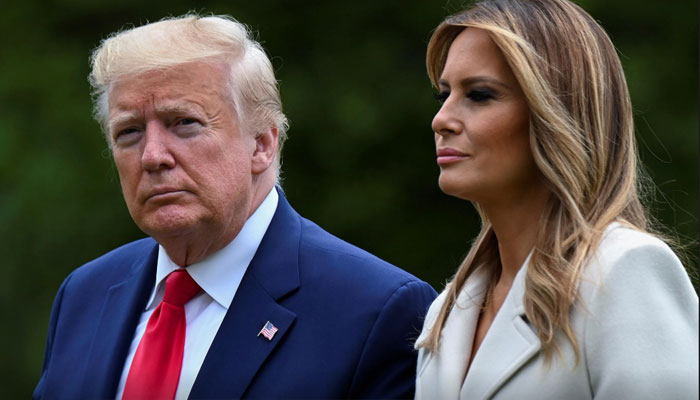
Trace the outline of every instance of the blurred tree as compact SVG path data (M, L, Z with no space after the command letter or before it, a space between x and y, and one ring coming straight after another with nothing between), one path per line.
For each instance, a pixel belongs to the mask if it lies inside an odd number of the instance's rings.
M143 234L135 227L122 201L117 176L97 124L92 120L88 81L88 54L104 37L117 30L193 10L206 13L229 14L250 25L258 33L278 72L285 110L292 123L284 160L284 189L298 211L335 234L423 278L439 290L458 265L480 223L471 206L439 192L430 121L437 108L424 68L424 52L431 31L445 16L462 8L457 1L377 1L335 2L276 0L241 1L221 0L121 1L50 0L15 2L0 14L0 99L0 230L5 276L0 282L0 303L4 320L0 335L6 347L0 382L0 398L26 398L38 380L51 302L62 279L77 266ZM689 254L697 254L698 214L698 89L697 3L688 1L666 8L648 0L630 1L580 0L580 4L602 22L620 51L634 102L642 161L658 188L650 205L655 215L689 244ZM697 256L688 262L689 270L697 271Z

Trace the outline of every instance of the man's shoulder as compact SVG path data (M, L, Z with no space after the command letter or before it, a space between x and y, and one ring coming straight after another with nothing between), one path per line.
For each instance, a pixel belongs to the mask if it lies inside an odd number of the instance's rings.
M125 244L106 253L82 265L71 273L71 280L79 280L83 279L92 280L98 276L100 280L109 281L121 279L131 273L134 266L142 264L150 257L157 253L157 244L152 238L148 237Z
M341 239L326 231L313 222L301 217L302 230L300 248L300 264L306 268L310 267L317 273L328 276L334 279L342 279L347 286L355 283L367 286L389 286L394 288L405 285L411 282L426 284L408 272L385 261L371 253Z

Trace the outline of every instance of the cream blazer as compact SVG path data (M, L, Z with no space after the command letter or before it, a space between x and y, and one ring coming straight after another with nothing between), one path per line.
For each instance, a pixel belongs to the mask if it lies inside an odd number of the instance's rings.
M596 254L584 270L578 290L584 307L576 306L572 311L570 321L579 344L580 360L576 366L572 346L561 336L557 339L563 355L546 368L536 333L526 319L523 305L524 283L529 257L516 276L510 291L476 354L465 380L465 371L471 349L480 307L483 301L489 276L484 270L476 270L465 284L442 330L439 349L435 354L419 347L417 370L416 399L460 399L469 400L492 399L560 399L565 400L588 399L655 399L698 399L698 297L680 261L666 244L654 237L613 223L606 231ZM431 305L418 345L431 330L446 296L444 291Z

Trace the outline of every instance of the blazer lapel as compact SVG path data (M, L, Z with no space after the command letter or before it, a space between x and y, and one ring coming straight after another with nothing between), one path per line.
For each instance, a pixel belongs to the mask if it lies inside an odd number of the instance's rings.
M470 367L459 397L463 399L489 399L512 375L538 352L540 348L540 342L535 332L526 321L523 300L525 285L525 277L530 257L529 255L515 278L511 289L483 341Z
M154 243L153 249L134 263L125 281L113 285L108 291L89 352L86 371L82 385L84 398L114 398L126 357L128 353L135 329L154 283L158 250L158 246Z
M279 305L278 301L299 287L298 250L301 232L300 219L280 192L278 207L265 235L243 278L230 307L208 352L190 394L190 399L202 398L213 399L242 397L261 366L291 328L296 317L294 313ZM269 320L278 330L270 340L258 334Z
M420 390L430 394L427 398L457 399L466 373L466 366L471 353L474 335L481 305L483 301L489 279L489 272L484 268L479 268L467 281L449 315L442 330L439 349L437 353L431 353L425 366L419 373L421 377L420 381L426 386ZM416 398L424 397L419 393Z

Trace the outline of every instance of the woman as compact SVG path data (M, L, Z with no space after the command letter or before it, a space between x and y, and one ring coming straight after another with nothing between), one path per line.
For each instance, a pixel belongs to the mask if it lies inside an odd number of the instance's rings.
M623 72L614 47L603 30L584 10L565 0L495 0L481 2L440 24L429 42L427 58L428 72L443 104L433 121L440 174L439 184L444 193L474 202L483 220L481 231L454 277L431 307L416 346L419 350L416 399L687 399L698 398L698 298L680 262L666 244L648 232L648 222L638 196L637 161L631 105Z

